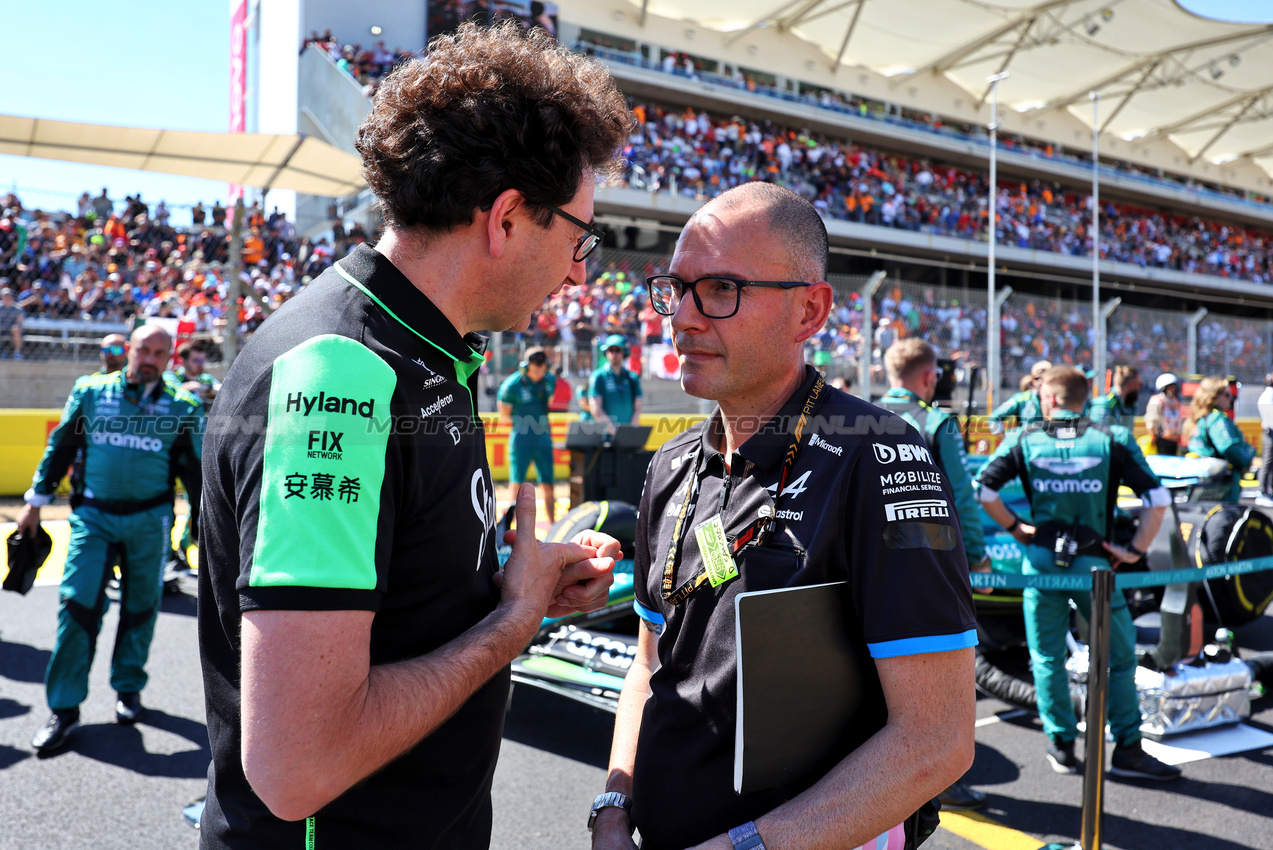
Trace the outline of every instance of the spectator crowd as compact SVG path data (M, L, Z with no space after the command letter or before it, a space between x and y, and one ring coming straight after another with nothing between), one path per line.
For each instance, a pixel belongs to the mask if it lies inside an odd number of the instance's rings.
M633 44L626 40L593 34L590 39L576 42L574 49L614 62L637 65L653 70L749 91L757 94L862 118L881 121L965 141L988 142L988 133L983 126L947 120L933 113L911 109L896 103L878 101L803 82L787 81L791 88L783 88L772 74L732 65L725 74L719 62L682 52L658 51L662 58L657 61L635 50ZM1101 171L1148 182L1172 185L1191 193L1262 205L1273 203L1273 198L1254 192L1174 174L1158 169L1149 169L1105 156L1101 162ZM1091 167L1090 150L1060 148L1046 141L1032 139L1000 130L996 141L1000 149L1046 160L1060 160Z
M226 209L217 203L208 211L199 203L191 210L192 227L173 227L167 206L162 200L152 209L138 194L116 203L104 188L97 198L83 193L74 212L28 211L13 192L0 200L0 289L8 292L3 304L18 308L0 310L0 353L22 353L21 325L32 319L61 319L131 324L141 317L179 318L192 322L197 333L224 327L233 313L228 307L228 265L231 235L226 225ZM368 235L357 225L348 232L337 228L338 241L300 239L293 224L276 208L267 216L255 203L246 210L241 250L243 294L236 304L239 330L250 331L304 284Z
M983 241L989 232L988 181L984 175L924 158L904 156L774 122L711 115L704 111L640 100L632 105L641 125L626 148L629 186L655 191L667 190L702 200L743 182L761 179L786 185L812 201L827 218ZM1100 211L1101 257L1134 265L1262 282L1273 282L1272 235L1246 228L1177 214L1106 202ZM995 194L997 243L1009 246L1079 256L1091 256L1089 196L1040 179L1027 182L1000 181Z

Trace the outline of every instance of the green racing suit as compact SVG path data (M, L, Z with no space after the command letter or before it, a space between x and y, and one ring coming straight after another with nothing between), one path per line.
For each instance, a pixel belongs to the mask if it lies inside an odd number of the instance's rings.
M73 463L69 550L60 588L57 637L45 679L50 709L59 710L77 707L88 694L88 675L107 602L106 587L117 559L121 570L121 612L110 672L111 687L122 693L139 693L147 682L145 667L162 593L161 570L170 542L174 482L180 477L190 499L192 524L197 521L201 476L202 406L199 399L168 380L161 380L143 397L144 388L127 380L125 371L85 376L76 381L56 428L52 432L25 500L36 507L51 502L59 482Z
M1070 411L1056 410L1052 419L1010 432L978 475L980 501L992 502L1005 484L1019 477L1030 503L1033 526L1084 526L1107 539L1120 483L1128 484L1149 508L1169 506L1171 498L1148 466L1129 429L1119 426L1098 426ZM1029 587L1024 592L1024 610L1033 672L1044 731L1055 741L1074 741L1079 731L1071 702L1066 667L1066 634L1069 628L1071 601L1084 617L1090 616L1090 593L1058 591ZM1108 724L1120 746L1139 741L1141 717L1135 682L1135 632L1123 593L1112 595ZM1096 568L1110 569L1103 552L1076 555L1068 569L1057 565L1052 540L1039 533L1028 546L1022 572L1028 575L1080 574Z

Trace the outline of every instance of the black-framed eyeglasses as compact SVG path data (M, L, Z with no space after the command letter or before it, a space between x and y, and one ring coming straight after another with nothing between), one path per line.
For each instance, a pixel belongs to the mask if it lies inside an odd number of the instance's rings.
M606 232L592 224L587 223L557 207L553 207L550 211L584 230L586 232L577 240L573 257L574 262L581 262L586 259L599 244Z
M789 281L753 281L724 276L710 276L687 282L674 275L657 275L646 278L652 306L658 314L670 316L674 315L679 307L686 289L690 291L700 312L707 318L721 319L733 317L739 309L742 289L746 287L755 287L788 289L813 285L809 282Z

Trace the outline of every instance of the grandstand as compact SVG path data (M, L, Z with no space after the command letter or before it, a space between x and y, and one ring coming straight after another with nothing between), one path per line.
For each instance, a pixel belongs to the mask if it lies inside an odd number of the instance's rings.
M498 339L493 370L501 373L532 340L558 348L557 362L568 374L588 368L591 340L616 329L642 341L656 337L641 319L643 276L665 266L681 224L709 196L744 179L780 181L810 198L823 211L832 243L831 279L839 295L832 322L810 345L810 359L846 379L870 374L881 346L897 335L922 335L966 366L986 365L989 142L985 76L1004 70L996 187L996 279L1001 298L1001 396L1036 358L1091 366L1094 340L1106 339L1106 361L1137 363L1145 372L1224 373L1258 385L1273 358L1273 209L1262 75L1273 63L1268 27L1214 24L1190 17L1170 0L1128 0L1115 4L1057 0L1030 5L927 0L918 19L905 0L861 0L778 4L607 0L548 4L535 23L555 29L561 41L608 64L642 122L627 149L623 185L599 187L595 209L611 236L590 262L595 286L545 304L528 334ZM276 191L250 215L248 297L235 317L225 304L230 235L224 226L170 227L115 204L120 232L110 235L101 221L74 224L84 208L37 214L11 198L0 224L0 268L26 309L27 360L86 359L78 342L127 323L134 314L183 317L216 345L227 328L244 334L352 244L374 237L378 221L366 194L336 199ZM415 4L305 0L290 8L261 3L247 57L256 78L245 103L247 131L312 135L348 152L379 78L439 30L475 13L478 4L437 0ZM1100 165L1101 335L1092 319L1090 87L1104 92ZM491 7L530 21L531 3L503 2ZM1064 87L1042 72L1053 65L1068 69ZM11 388L18 363L0 362ZM286 227L266 212L277 204Z

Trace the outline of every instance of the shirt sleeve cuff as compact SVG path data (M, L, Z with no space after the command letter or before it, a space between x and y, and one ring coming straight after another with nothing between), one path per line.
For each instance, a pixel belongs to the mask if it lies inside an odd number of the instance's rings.
M999 492L996 490L983 485L977 489L977 497L979 502L984 503L989 503L993 502L999 498Z
M660 626L665 625L665 618L660 614L644 606L638 601L633 599L633 607L636 613L641 619L654 625Z
M37 493L33 488L26 490L24 497L26 504L39 508L51 504L54 499L54 495L46 495Z

